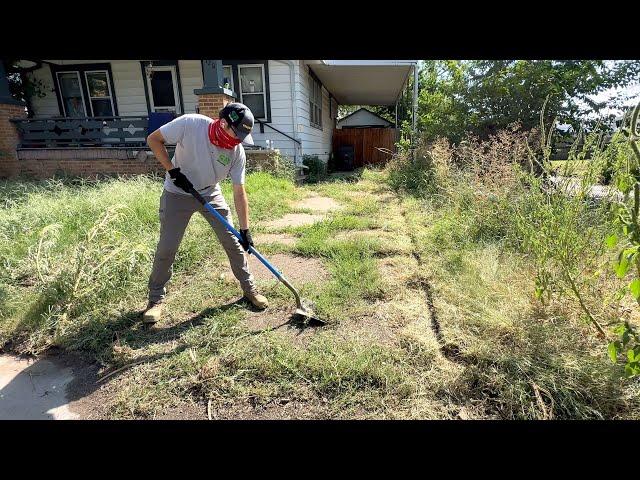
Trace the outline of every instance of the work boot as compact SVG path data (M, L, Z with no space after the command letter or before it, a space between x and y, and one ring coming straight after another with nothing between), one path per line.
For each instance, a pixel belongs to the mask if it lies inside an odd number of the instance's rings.
M266 297L254 291L251 292L245 292L244 297L248 300L257 308L263 310L268 307L268 301Z
M162 312L164 306L162 302L152 303L150 302L143 316L143 323L149 325L155 324L160 320Z

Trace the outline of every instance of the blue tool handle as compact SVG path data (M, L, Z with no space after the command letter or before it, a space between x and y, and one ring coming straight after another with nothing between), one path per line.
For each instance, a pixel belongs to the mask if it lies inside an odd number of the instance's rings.
M211 205L203 198L201 194L194 189L191 189L190 192L200 203L220 221L224 224L223 225L241 241L242 239L241 234ZM278 280L281 280L282 274L269 262L251 245L248 250L259 260L275 275Z

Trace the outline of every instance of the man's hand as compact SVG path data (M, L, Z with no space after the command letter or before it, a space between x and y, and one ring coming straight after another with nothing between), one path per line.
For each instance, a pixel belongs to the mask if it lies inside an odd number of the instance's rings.
M183 173L181 173L180 168L174 168L168 171L170 176L173 180L175 185L180 188L184 190L185 192L190 193L190 191L193 187L193 185Z
M242 230L242 229L238 232L240 232L241 238L240 243L244 250L248 252L248 250L250 246L254 246L253 240L249 231L249 229L246 229ZM248 253L251 254L251 252Z

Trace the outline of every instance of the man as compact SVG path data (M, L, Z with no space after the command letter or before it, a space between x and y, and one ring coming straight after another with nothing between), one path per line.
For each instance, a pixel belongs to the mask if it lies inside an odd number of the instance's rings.
M248 203L244 186L246 157L242 142L253 145L251 133L255 119L249 108L240 103L230 103L221 110L217 120L198 114L185 114L162 126L147 137L147 142L155 156L167 171L160 201L160 236L149 281L149 304L143 316L143 323L154 324L161 318L167 283L172 276L172 264L188 223L194 212L199 211L212 226L228 257L232 271L239 281L245 297L255 306L261 309L267 308L269 301L257 291L244 254L253 243L249 230ZM188 192L194 188L221 214L233 225L229 208L221 192L219 182L228 176L232 179L234 200L242 238L241 242L215 218ZM165 143L177 145L174 156L170 162Z

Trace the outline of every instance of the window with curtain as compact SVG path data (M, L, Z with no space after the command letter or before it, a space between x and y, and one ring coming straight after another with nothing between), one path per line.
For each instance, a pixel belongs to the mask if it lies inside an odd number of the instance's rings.
M87 71L85 74L90 106L93 116L114 116L113 100L107 71Z
M256 119L266 119L267 106L266 103L266 94L265 83L264 66L260 64L254 65L238 65L239 82L240 90L240 101L249 107Z

